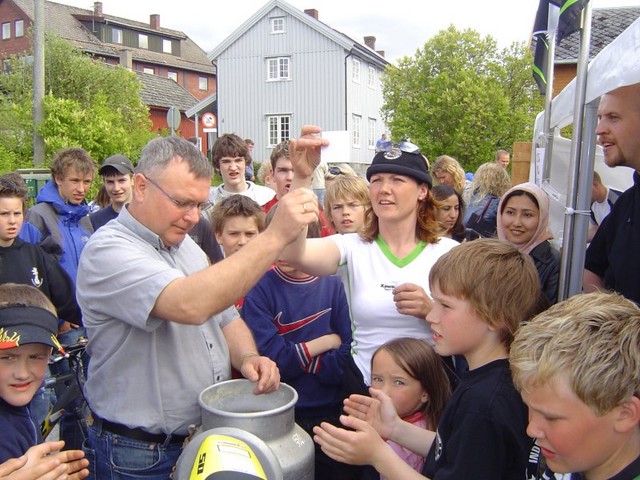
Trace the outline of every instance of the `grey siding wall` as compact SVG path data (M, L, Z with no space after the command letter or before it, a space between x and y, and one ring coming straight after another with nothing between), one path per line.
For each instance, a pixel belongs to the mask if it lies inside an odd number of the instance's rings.
M380 92L368 88L366 66L363 71L363 84L357 89L352 88L349 74L345 74L345 68L350 69L349 52L330 38L277 7L246 31L215 60L217 71L218 126L220 134L234 132L245 138L252 138L255 142L254 161L267 161L272 150L268 143L268 115L291 115L291 137L297 137L302 126L306 124L320 125L324 130L350 130L351 110L356 109L363 112L365 130L368 116L379 117L380 100L374 98ZM267 58L290 57L290 80L268 81ZM350 161L369 163L372 157L365 144L363 149L352 149ZM285 21L285 33L271 34L271 19L275 17L283 17ZM348 91L357 97L346 101ZM366 132L361 140L366 141Z
M386 128L380 116L380 111L382 104L382 97L380 79L381 69L369 63L365 59L355 56L360 62L360 82L353 81L353 57L347 63L347 94L348 128L352 136L354 131L353 114L361 118L359 133L360 139L358 143L352 145L351 159L353 163L370 164L375 152L375 141ZM375 72L373 84L369 85L368 70L371 65ZM369 118L376 122L372 133L369 124ZM373 145L369 145L369 138L371 134L373 139Z

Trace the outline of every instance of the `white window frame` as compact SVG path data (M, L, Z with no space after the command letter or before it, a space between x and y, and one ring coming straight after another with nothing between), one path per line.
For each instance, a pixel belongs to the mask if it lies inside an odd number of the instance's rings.
M123 30L119 28L113 28L112 26L111 33L111 43L120 44L124 43L123 42Z
M143 67L143 73L150 74L154 75L155 73L155 69L152 67Z
M173 53L172 46L172 41L168 39L162 39L162 52L165 53L171 54Z
M149 47L149 39L148 35L139 32L138 37L138 47L144 49L148 49Z
M368 120L368 130L367 134L368 148L371 149L375 149L376 138L377 124L376 119L369 117Z
M361 142L362 115L352 114L352 146L356 148L360 148L361 146L360 142Z
M2 23L2 40L10 39L11 37L11 22L6 22Z
M14 36L17 38L24 36L24 20L20 19L21 20L16 20L14 23Z
M352 61L352 81L356 83L360 83L361 63L359 59L353 58Z
M167 77L177 82L178 80L178 73L174 71L168 71L167 73Z
M270 19L270 23L271 29L270 33L273 34L281 34L286 33L286 30L285 17L275 17Z
M198 82L199 90L203 91L207 91L209 87L208 77L199 76Z
M274 147L284 140L290 139L291 129L291 115L269 115L267 118L267 136L269 144L269 147Z
M272 57L267 59L267 81L286 81L291 79L291 61L290 57Z
M376 71L374 67L370 65L368 67L368 86L371 88L375 88Z

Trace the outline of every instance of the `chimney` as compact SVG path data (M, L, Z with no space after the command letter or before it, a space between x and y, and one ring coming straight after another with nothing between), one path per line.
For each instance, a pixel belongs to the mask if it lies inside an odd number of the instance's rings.
M150 17L150 25L151 29L158 30L159 30L160 26L160 15L158 14L151 14Z
M319 20L318 10L316 9L306 9L305 8L304 13L312 17L316 20Z
M129 49L123 49L119 50L119 64L124 67L130 71L132 71L132 51Z
M102 2L97 1L95 2L94 3L94 16L101 17L103 16L103 7Z
M383 50L379 50L375 52L380 56L384 58L385 56L385 51Z
M376 36L365 36L364 38L364 42L367 47L375 51Z

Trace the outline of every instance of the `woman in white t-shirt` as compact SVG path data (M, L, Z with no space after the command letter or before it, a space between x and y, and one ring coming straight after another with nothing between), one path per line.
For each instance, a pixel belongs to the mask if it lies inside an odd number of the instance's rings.
M353 335L352 352L353 364L345 372L345 394L357 392L368 394L366 387L369 383L372 355L379 346L393 338L404 337L424 338L431 342L431 332L425 318L431 308L428 283L429 270L440 256L459 243L439 236L439 227L431 191L432 182L425 159L415 145L404 142L386 151L377 153L367 171L371 207L366 214L366 227L363 232L307 240L302 236L284 251L282 257L306 273L314 275L331 275L343 268L342 276L350 305ZM292 189L309 185L314 166L318 163L319 148L295 148L320 130L314 127L305 127L302 138L294 142L292 161L295 174Z

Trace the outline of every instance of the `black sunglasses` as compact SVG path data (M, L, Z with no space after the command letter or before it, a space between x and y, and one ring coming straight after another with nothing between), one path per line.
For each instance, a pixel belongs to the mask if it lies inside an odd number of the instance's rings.
M328 172L332 175L345 175L343 171L338 167L334 166L330 167L329 166Z

